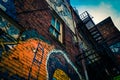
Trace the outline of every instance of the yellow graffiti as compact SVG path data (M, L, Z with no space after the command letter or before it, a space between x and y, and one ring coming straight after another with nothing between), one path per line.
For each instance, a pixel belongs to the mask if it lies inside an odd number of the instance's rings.
M61 69L57 69L54 73L53 78L53 80L70 80L70 79L66 73L62 70Z

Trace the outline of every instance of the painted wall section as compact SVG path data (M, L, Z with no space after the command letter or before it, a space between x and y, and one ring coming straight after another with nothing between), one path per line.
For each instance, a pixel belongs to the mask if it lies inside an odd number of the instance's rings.
M58 51L56 50L54 54L54 51L49 57L48 55L49 53L54 47L40 40L36 39L28 39L28 40L21 42L12 49L7 53L3 54L1 59L0 66L0 79L29 79L29 80L33 79L42 80L47 80L45 79L51 80L53 78L58 78L58 80L68 80L70 76L70 79L74 79L75 76L76 80L79 80L79 75L74 65L71 65L70 61L67 60L70 59L65 57L61 52L63 51ZM66 72L66 75L63 73L62 75L61 71L58 71L58 73L61 73L57 76L56 77L56 72L54 72L58 69L62 69L61 70ZM69 77L66 76L67 74ZM64 76L64 77L61 76L65 75Z
M0 68L1 66L0 72L1 74L7 72L8 74L8 76L0 76L1 80L2 78L5 79L10 79L12 76L17 75L19 76L19 78L30 79L32 79L45 80L47 76L45 75L47 75L46 68L46 63L47 55L49 52L49 51L53 49L53 47L42 41L37 39L29 39L23 42L21 42L12 49L7 53L2 55L1 61L0 64ZM41 47L44 48L44 56L43 54L42 56L42 52L39 47L37 50L36 55L36 57L35 55L35 51L38 45L39 43ZM42 58L42 62L40 63L37 62L37 61L41 62L38 60L41 60ZM39 75L37 74L39 71ZM35 61L33 60L36 60L36 63ZM39 69L40 66L40 71ZM18 79L18 78L14 78L17 79ZM33 57L35 56L35 58ZM43 58L41 57L43 56ZM12 79L14 79L13 77ZM34 61L34 64L33 62Z
M68 56L67 53L63 52L65 51L59 50L53 49L55 50L53 50L48 54L47 61L47 67L48 75L48 79L52 80L54 78L53 75L54 77L53 73L54 74L56 70L60 69L64 71L68 76L70 79L71 80L75 80L73 79L77 80L82 79L82 77L78 70L77 69L71 61ZM62 74L58 75L59 79L63 80L61 79L63 79L61 75Z
M60 69L58 69L54 72L53 79L54 80L70 80L70 79L66 73Z
M63 20L66 24L68 26L69 26L70 29L74 32L76 32L74 30L74 26L72 18L72 16L71 12L67 6L66 2L65 2L62 0L57 0L59 1L53 0L46 0L48 3L56 12Z
M1 14L0 17L0 29L1 29L7 33L7 34L16 39L18 38L20 31L19 29L14 26L14 25L9 22L3 17L2 16Z
M15 0L15 3L19 19L19 21L18 23L22 25L24 27L24 31L23 32L19 34L19 32L17 34L19 37L19 41L18 39L17 41L18 37L13 37L15 36L11 33L15 32L10 30L12 29L9 29L8 24L9 24L13 25L7 19L3 19L4 16L2 16L2 22L7 21L7 25L3 26L0 26L0 31L4 32L4 34L0 32L0 39L6 40L4 44L0 44L0 52L2 53L0 57L0 79L9 80L15 80L13 79L20 80L51 80L56 78L60 80L65 79L77 80L81 79L81 76L75 66L72 62L74 61L75 63L75 57L72 57L78 54L78 51L74 44L73 46L72 37L72 32L64 22L63 24L65 28L64 39L65 46L64 45L59 43L51 37L49 31L48 31L51 24L51 20L52 16L51 13L53 13L53 9L52 11L48 6L49 6L45 0ZM14 43L15 40L17 42L11 46L13 47L9 47L9 41L13 43ZM4 50L7 52L3 52L3 47L8 48L10 49L8 49ZM18 29L16 30L16 26L11 26L14 27L15 27L15 31L21 31ZM61 73L59 74L61 75L55 76L57 70L57 73ZM8 35L12 37L8 39ZM62 77L62 72L65 77ZM6 27L9 30L5 30ZM67 14L68 13L62 12L63 13ZM2 43L5 41L0 41ZM11 34L7 33L10 32Z
M11 17L15 20L18 18L16 18L17 16L16 11L14 3L14 0L0 0L0 8L4 11Z
M13 79L22 80L27 80L25 79L32 80L34 79L39 80L44 80L48 79L49 80L57 78L58 80L62 80L67 79L65 80L74 79L75 76L76 78L76 80L79 80L81 77L77 69L72 63L69 58L69 56L68 58L65 52L61 50L53 50L56 47L47 43L45 38L42 39L39 33L34 30L26 30L22 32L21 37L20 35L20 31L17 27L12 24L6 19L2 16L0 16L1 20L0 21L0 30L3 32L1 33L0 34L0 38L1 42L0 47L1 52L0 55L0 79L13 80ZM18 35L20 38L19 42L18 40L17 42ZM60 73L57 77L56 72L57 70L57 73ZM11 28L12 26L12 30ZM16 36L17 34L17 38ZM59 70L60 68L60 72ZM64 74L64 78L63 76Z

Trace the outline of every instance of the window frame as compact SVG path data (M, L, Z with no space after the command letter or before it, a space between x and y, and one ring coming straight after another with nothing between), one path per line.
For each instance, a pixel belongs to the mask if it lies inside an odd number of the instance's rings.
M52 36L55 36L53 37L59 41L59 42L63 43L63 26L62 21L61 21L57 18L54 16L52 16L51 23L50 27L49 27L49 31ZM52 21L53 17L55 20L53 21L55 21L53 25ZM59 29L57 29L57 23L59 23ZM53 29L53 32L50 31L50 28L54 28ZM55 35L56 34L58 35Z

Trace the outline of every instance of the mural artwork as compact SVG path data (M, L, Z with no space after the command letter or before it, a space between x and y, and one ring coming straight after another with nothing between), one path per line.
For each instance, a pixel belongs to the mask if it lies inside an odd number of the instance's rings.
M79 80L81 77L76 68L67 56L67 54L60 50L55 50L55 48L54 46L49 43L51 42L47 40L35 31L33 30L26 30L20 34L21 31L15 26L5 19L4 17L0 16L0 80L39 80L75 80ZM18 39L19 37L19 41Z
M1 41L0 46L0 55L1 57L2 53L5 53L16 44L17 44L17 39L20 33L20 30L12 24L10 23L4 18L0 15L0 43Z
M60 50L54 50L52 51L48 54L47 63L48 79L51 80L75 80L73 79L77 80L81 79L81 75L79 73L76 69L74 65L72 64L70 60L67 56L66 53Z
M17 16L16 11L14 3L14 0L0 0L0 9L2 9L4 11L11 17L15 20L17 20L16 16L16 14Z

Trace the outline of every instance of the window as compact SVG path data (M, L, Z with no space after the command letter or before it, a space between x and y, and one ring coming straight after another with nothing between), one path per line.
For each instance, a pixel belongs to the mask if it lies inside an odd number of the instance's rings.
M52 17L51 24L50 29L49 27L49 32L57 39L62 43L62 25L59 20L54 17Z
M120 51L120 42L116 43L110 46L110 49L113 51L111 52L118 53L119 55Z

